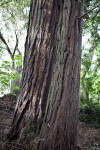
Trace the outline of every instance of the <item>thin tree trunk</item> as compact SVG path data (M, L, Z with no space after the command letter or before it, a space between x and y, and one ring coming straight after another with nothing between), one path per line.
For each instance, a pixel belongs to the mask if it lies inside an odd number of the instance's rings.
M29 21L28 34L26 40L23 74L21 85L21 89L20 94L18 98L13 121L12 128L9 134L9 140L14 140L17 135L19 136L22 130L27 127L28 120L30 120L30 131L32 132L31 125L32 127L34 123L34 127L35 131L37 130L40 140L37 145L37 150L75 150L77 137L76 139L78 116L78 107L79 93L80 75L81 53L81 45L82 25L82 21L77 19L78 17L82 15L83 10L83 6L79 1L75 0L32 0L31 5Z

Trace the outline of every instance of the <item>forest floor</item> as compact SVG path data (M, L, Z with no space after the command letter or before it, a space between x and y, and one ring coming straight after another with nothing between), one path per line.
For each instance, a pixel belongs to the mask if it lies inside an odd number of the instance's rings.
M3 149L4 145L6 144L10 145L10 143L7 143L6 140L7 135L11 125L11 123L13 116L15 106L16 102L16 98L15 96L7 95L3 97L0 97L0 150L9 150L7 149ZM80 122L78 125L78 146L80 150L96 150L100 150L100 130L95 129L90 127L84 123ZM22 150L21 149L17 146L15 145L17 144L13 144L13 150L18 149ZM93 147L97 147L95 148L93 149Z

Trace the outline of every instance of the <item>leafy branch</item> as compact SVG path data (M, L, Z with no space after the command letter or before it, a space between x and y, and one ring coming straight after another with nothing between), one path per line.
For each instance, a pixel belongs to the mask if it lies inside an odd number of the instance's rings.
M94 7L89 10L84 14L81 16L77 18L80 19L84 17L89 13L95 9L100 6L100 3L98 4Z
M2 6L11 2L13 1L11 0L8 1L3 3L0 5L1 6Z

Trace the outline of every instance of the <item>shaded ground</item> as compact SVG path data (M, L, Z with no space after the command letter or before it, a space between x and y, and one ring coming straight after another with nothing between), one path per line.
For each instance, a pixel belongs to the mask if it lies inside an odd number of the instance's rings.
M6 143L5 139L6 139L7 134L10 128L11 122L13 117L14 109L16 102L16 97L11 95L7 95L1 98L0 99L0 150L23 150L24 149L19 146L21 145L17 145L16 143L11 144L13 143ZM90 127L83 123L79 123L78 128L78 146L80 149L81 150L100 150L100 149L97 148L98 147L100 148L100 130L97 130ZM4 149L4 145L6 145L8 146ZM7 148L9 147L10 144L11 146L11 148ZM94 149L91 147L97 147Z
M84 123L83 124L82 122L78 124L78 145L82 150L100 150L100 130L95 129L90 127ZM94 146L94 149L93 148Z
M0 97L0 150L3 150L3 148L6 142L5 140L8 132L10 128L11 122L13 117L14 109L16 102L16 97L11 95L5 95L4 97Z

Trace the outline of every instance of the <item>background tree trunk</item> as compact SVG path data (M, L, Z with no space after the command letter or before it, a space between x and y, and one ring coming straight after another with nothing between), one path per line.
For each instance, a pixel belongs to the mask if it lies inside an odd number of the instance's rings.
M81 53L81 47L82 25L82 21L77 19L78 17L82 15L83 9L83 4L76 0L31 0L31 6L29 20L28 32L26 40L23 74L21 85L21 89L20 94L18 98L11 130L8 137L10 141L19 137L21 131L27 128L27 124L30 124L29 132L35 131L40 139L37 145L36 149L41 150L75 150L77 137L76 139L78 116L78 105L79 95L80 75Z
M17 77L15 78L17 79L12 79L10 83L10 93L17 95L16 96L17 98L20 92L20 90L18 89L14 89L12 88L18 86L20 88L21 79ZM17 76L17 74L21 74L22 70L22 66L22 65L15 68L12 69L13 73L15 73Z

